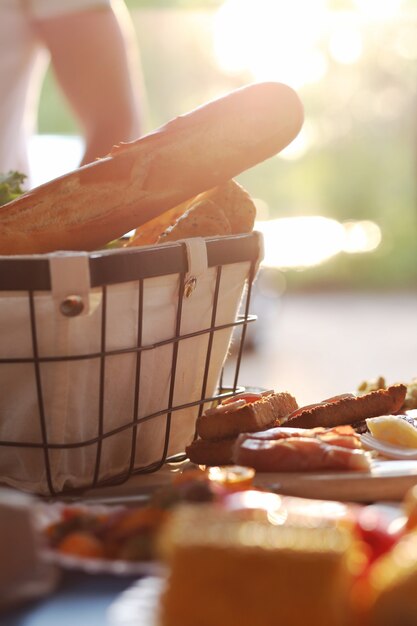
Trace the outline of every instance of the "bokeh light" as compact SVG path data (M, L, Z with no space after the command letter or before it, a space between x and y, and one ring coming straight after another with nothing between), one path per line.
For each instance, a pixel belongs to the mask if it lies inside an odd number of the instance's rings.
M283 0L226 0L217 12L214 19L214 53L220 68L227 73L249 72L255 80L279 80L295 87L320 80L327 72L327 59L317 45L323 30L326 26L327 13L325 0L317 0L313 3L305 0L294 0L290 3Z
M367 220L342 223L334 219L321 216L303 216L305 217L283 218L256 222L256 229L263 234L265 246L265 257L263 263L264 267L284 268L302 268L311 267L322 263L342 252L353 253L364 253L374 251L381 243L381 230L377 224Z

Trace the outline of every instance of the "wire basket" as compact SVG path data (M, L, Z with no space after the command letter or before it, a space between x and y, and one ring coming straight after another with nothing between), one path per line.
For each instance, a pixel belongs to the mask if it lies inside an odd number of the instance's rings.
M90 253L62 253L0 258L0 482L30 492L51 496L122 483L132 475L157 471L168 461L179 458L195 435L195 420L212 402L236 392L247 324L255 319L249 312L251 288L262 253L262 240L258 233L244 235L190 240L157 246L102 251ZM233 332L237 328L236 366L229 387L223 385L222 370Z

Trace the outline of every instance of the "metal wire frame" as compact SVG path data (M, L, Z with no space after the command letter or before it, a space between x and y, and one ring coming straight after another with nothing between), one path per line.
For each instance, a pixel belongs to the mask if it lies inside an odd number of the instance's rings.
M31 334L33 355L29 357L9 358L0 358L0 364L31 363L34 367L41 437L41 442L0 440L0 447L42 449L47 486L51 496L80 492L80 488L57 489L52 475L50 454L55 450L96 446L93 479L87 484L83 485L82 490L124 483L132 474L144 474L158 471L167 461L174 460L168 454L172 417L173 413L191 407L198 406L198 416L202 413L205 404L230 396L239 391L238 380L242 358L247 325L257 318L249 314L252 282L256 272L259 253L259 242L255 234L242 236L217 239L207 242L209 265L217 267L210 326L191 333L181 334L181 318L187 268L185 250L176 243L176 263L168 245L163 248L168 254L168 266L163 263L147 265L143 262L136 266L136 278L138 285L137 341L135 346L116 350L106 350L107 289L109 285L132 279L132 263L120 265L121 256L127 255L91 254L92 259L102 263L101 273L94 274L94 266L90 268L92 283L106 281L100 285L102 297L100 340L100 351L95 353L59 356L43 356L39 355L35 299L40 284L47 289L48 277L43 263L41 272L29 274L18 269L13 282L10 272L1 271L4 259L0 259L0 290L20 287L29 281L37 287L28 289ZM87 359L99 359L99 401L96 436L76 443L53 443L49 442L41 374L41 364L47 362L78 361ZM166 273L178 273L179 284L174 337L145 346L142 342L144 307L144 280L149 277ZM105 376L107 357L131 353L136 354L133 415L131 420L117 427L106 431L104 425ZM171 374L167 406L157 412L139 418L140 391L142 356L145 351L172 344ZM200 335L208 335L208 339L200 399L177 406L173 403L177 370L178 351L180 342ZM214 396L207 396L207 387L213 343L216 332L229 328L241 327L233 381L231 387L223 387L222 375L219 388ZM217 318L222 270L226 262L250 261L242 314L233 322L226 324L217 324ZM145 466L135 467L138 442L137 432L139 424L165 415L164 443L160 458L155 462ZM131 431L130 457L127 470L105 479L100 479L100 471L104 441L126 430ZM155 261L154 248L135 251L143 254L150 251ZM122 271L122 281L114 269L118 263ZM134 257L129 249L127 256L131 262ZM9 259L5 259L8 270L12 267ZM28 270L27 259L20 259Z

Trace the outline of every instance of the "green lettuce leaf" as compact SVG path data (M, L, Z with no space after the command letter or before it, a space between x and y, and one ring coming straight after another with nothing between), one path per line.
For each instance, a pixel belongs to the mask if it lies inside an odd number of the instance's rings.
M16 198L24 193L25 191L22 186L26 178L26 175L16 171L10 171L6 174L0 173L0 206L5 204Z

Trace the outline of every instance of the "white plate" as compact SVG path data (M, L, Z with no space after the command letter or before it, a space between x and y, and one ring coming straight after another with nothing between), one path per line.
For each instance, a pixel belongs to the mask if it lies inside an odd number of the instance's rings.
M158 575L163 573L164 569L162 565L155 561L144 561L132 562L121 560L114 560L87 558L61 554L51 549L44 549L43 556L46 562L53 563L62 568L69 570L81 571L90 574L106 574L118 576L143 576Z
M371 433L365 433L360 436L361 442L366 448L374 450L385 458L401 460L417 460L417 448L409 448L389 443L376 438Z
M361 472L347 471L320 473L316 472L290 473L257 473L255 477L255 486L268 489L281 494L317 499L362 502L389 501L401 501L409 489L417 483L417 460L382 460L376 459L371 462L371 472Z
M158 610L161 593L163 592L165 581L164 577L147 577L137 582L121 594L109 608L107 614L107 622L109 626L159 626L158 614Z
M104 559L81 557L67 554L63 554L49 547L44 547L43 552L43 558L47 561L65 569L81 571L91 574L105 574L121 576L146 576L163 574L165 570L162 564L156 561L133 561ZM51 504L38 504L36 514L37 523L41 533L47 526L62 519L61 515L63 509L73 508L91 513L101 514L120 509L125 507L110 507L102 505L86 506L79 504L70 505L62 503L55 503Z

